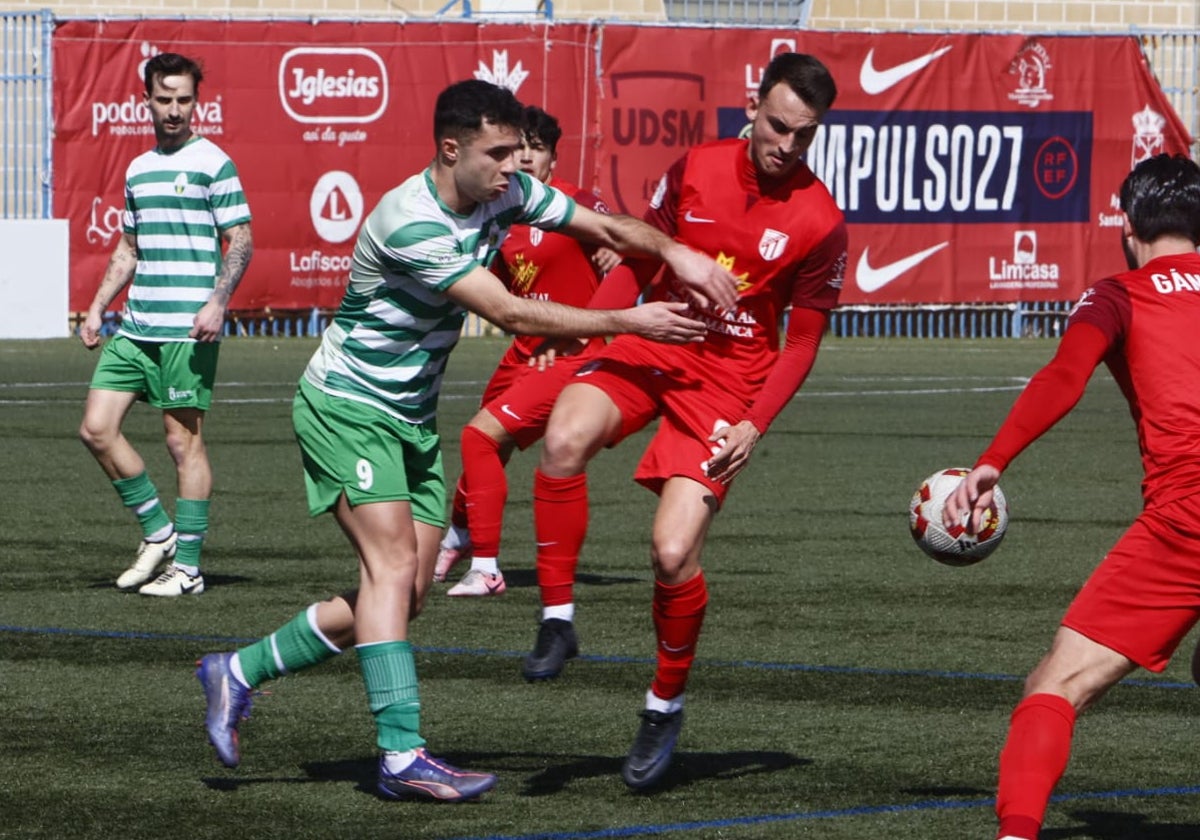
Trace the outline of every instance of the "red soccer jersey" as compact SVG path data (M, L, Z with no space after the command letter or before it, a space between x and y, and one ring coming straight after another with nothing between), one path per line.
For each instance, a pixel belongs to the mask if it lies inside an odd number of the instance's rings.
M1200 490L1200 345L1195 338L1200 325L1200 255L1189 254L1156 258L1141 268L1101 281L1086 292L1070 316L1070 324L1087 323L1099 328L1109 339L1110 348L1105 361L1129 403L1136 426L1144 471L1143 496L1148 507L1170 501Z
M753 387L761 386L778 354L780 320L787 305L828 311L836 305L844 274L847 240L843 216L825 187L803 162L792 176L780 182L760 182L748 152L748 140L721 140L694 147L665 174L645 216L646 221L684 243L713 257L740 279L738 306L729 313L703 312L698 314L708 325L708 334L704 343L684 345L702 358L710 356L725 376L731 373ZM659 284L652 296L668 299L689 299L668 271L666 282Z
M582 244L570 236L523 225L516 225L511 228L500 249L501 260L495 264L494 271L515 296L551 301L578 307L585 307L597 288L599 275L589 260L595 249ZM599 212L608 213L608 209L595 194L552 177L549 184L572 197L577 203ZM535 336L516 336L508 354L519 363L526 362L543 339Z

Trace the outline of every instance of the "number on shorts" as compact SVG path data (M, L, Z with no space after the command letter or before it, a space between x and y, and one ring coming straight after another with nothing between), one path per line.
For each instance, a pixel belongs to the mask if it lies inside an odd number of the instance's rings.
M358 485L360 489L367 490L371 488L373 484L373 469L369 461L365 459L360 459L356 464L356 472L359 479Z

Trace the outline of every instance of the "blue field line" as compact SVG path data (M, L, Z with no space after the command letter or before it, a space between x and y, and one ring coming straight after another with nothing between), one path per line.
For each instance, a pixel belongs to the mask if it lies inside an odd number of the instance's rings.
M755 815L745 817L675 823L626 826L587 831L559 832L544 832L533 834L476 835L456 837L450 840L601 840L613 838L660 835L669 833L743 827L766 824L847 818L885 814L964 809L994 806L995 798L978 798L967 800L927 800L901 805L889 804L818 811ZM1200 794L1200 786L1187 786L1062 794L1051 797L1051 802L1058 803L1086 800L1109 800L1166 796L1187 796Z
M768 662L749 660L715 660L697 659L695 665L703 667L802 673L840 674L855 676L913 677L954 680L1018 681L1024 676L983 672L949 671L926 669L890 669L870 667ZM28 627L0 624L0 633L7 633L155 641L181 641L211 643L224 647L251 644L259 638L204 635L50 627ZM414 651L422 654L475 657L524 658L524 652L476 648L424 646L414 646ZM580 654L576 660L604 664L655 664L656 660L650 657ZM1190 682L1172 682L1161 680L1127 679L1121 682L1125 686L1167 689L1195 689L1196 685Z

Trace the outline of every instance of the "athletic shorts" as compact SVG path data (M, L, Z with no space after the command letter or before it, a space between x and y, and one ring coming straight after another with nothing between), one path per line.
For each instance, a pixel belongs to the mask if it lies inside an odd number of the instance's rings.
M600 355L584 363L570 383L585 383L601 389L614 403L622 416L621 427L613 444L643 428L660 414L662 419L635 472L634 480L659 494L667 479L678 476L693 479L711 490L720 505L724 500L730 485L710 480L706 473L707 461L716 451L708 439L716 429L738 422L744 416L752 398L733 382L720 381L723 371L711 372L701 365L689 364L693 358L679 347L660 344L624 334L614 339Z
M375 502L410 501L414 520L439 527L446 526L446 489L438 435L435 426L409 424L365 403L327 394L302 379L293 403L294 430L302 454L309 512L313 517L333 509L343 492L351 506Z
M1061 624L1121 654L1151 672L1161 672L1189 630L1200 620L1200 493L1193 494L1143 512L1106 555L1071 604Z
M104 344L90 384L91 389L136 393L139 398L160 409L191 408L207 411L211 405L220 345L214 342L148 342L117 335Z
M543 437L551 411L559 394L581 366L605 346L601 343L596 347L568 357L558 357L553 366L540 370L525 363L502 361L485 389L483 406L502 426L522 451Z

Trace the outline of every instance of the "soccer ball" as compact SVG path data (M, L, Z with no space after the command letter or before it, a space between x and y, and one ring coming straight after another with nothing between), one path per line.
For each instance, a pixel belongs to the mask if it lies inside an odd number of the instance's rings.
M983 560L997 548L1006 533L1009 517L1007 501L999 486L994 487L992 503L982 516L979 534L969 534L966 529L967 520L948 529L943 524L942 517L944 502L969 472L968 468L948 468L937 472L925 479L913 495L909 507L910 532L917 545L934 560L950 566L968 566Z

